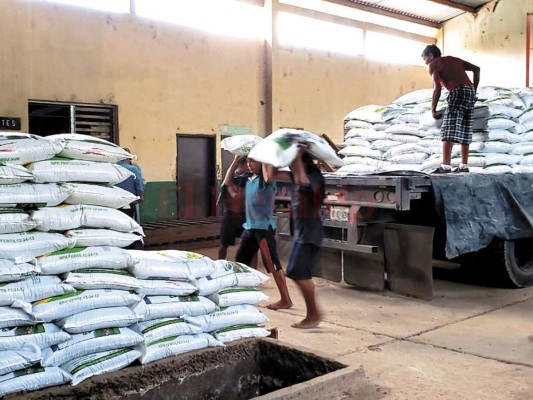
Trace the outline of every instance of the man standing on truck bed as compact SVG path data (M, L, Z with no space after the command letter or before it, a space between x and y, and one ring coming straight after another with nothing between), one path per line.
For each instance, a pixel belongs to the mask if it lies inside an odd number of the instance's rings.
M429 45L422 51L422 57L429 68L429 73L432 77L434 89L431 108L433 118L438 119L443 115L436 110L443 85L449 92L448 99L448 107L444 113L441 131L443 146L443 160L441 166L433 172L443 174L452 172L451 161L452 144L457 143L461 144L461 162L455 172L469 172L468 165L468 152L472 137L473 128L472 123L474 106L476 99L476 93L480 78L480 68L459 58L450 56L441 56L441 50L435 45ZM473 71L473 84L465 71Z

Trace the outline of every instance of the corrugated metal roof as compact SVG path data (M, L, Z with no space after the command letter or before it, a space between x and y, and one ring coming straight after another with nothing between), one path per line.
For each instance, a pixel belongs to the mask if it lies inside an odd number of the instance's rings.
M419 0L346 0L346 3L351 3L356 6L359 5L376 9L376 11L384 11L393 14L397 14L398 18L405 17L419 21L434 24L440 25L451 19L468 12L467 7L473 11L477 10L492 0L451 0L447 1Z

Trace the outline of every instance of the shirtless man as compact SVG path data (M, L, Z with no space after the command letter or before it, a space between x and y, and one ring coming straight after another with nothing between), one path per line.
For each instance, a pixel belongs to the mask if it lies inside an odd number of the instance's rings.
M452 172L451 161L452 144L457 143L461 144L461 163L455 172L469 172L468 165L468 155L469 145L472 140L472 123L474 106L476 99L476 93L480 78L480 68L459 58L450 56L441 56L441 50L435 45L429 45L422 51L422 57L429 68L429 73L432 77L434 89L431 107L433 118L438 119L443 116L436 110L443 85L449 92L448 99L448 107L444 113L441 131L443 146L443 158L442 165L433 172L443 174ZM473 71L473 83L469 78L465 71Z

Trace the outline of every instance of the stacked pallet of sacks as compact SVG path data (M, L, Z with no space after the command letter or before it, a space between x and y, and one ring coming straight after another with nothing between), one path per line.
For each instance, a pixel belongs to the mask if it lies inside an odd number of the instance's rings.
M95 363L92 369L69 370L69 363L87 354L97 354L102 362L102 351L120 349L142 342L141 336L122 327L138 322L138 318L130 311L131 321L124 322L123 314L128 307L140 301L140 297L123 288L119 290L100 288L97 283L83 281L78 275L86 271L104 271L124 269L135 263L130 255L120 248L142 239L142 228L134 221L116 209L135 201L137 197L113 185L129 177L132 173L114 163L132 156L119 147L105 141L81 135L59 135L47 138L26 134L1 133L0 140L3 151L0 169L0 257L0 296L2 328L0 335L0 395L22 390L31 390L83 379L106 368L118 368L141 355L127 351L113 359L113 366ZM95 309L106 310L113 307L121 310L121 318L95 321L84 317L84 313Z
M400 170L420 171L429 173L436 169L442 161L442 145L440 133L442 119L434 120L430 112L433 89L421 89L402 96L389 105L368 105L355 109L345 117L345 128L344 147L339 151L346 165L336 172L361 174ZM486 86L478 88L473 121L473 140L469 150L469 166L471 172L486 173L533 173L533 89L510 89ZM452 166L458 166L460 162L460 145L454 145L452 152ZM437 109L441 110L447 107L447 92L443 90Z
M139 198L113 185L130 176L128 171L114 163L118 160L131 157L116 145L81 135L59 135L50 139L31 135L0 133L0 145L10 150L8 162L0 166L0 233L0 362L0 395L68 383L75 385L92 376L120 369L139 359L144 362L222 342L204 334L202 328L177 320L186 316L196 317L218 311L218 305L206 298L199 310L192 307L169 307L170 311L159 311L155 305L188 305L200 304L197 283L216 272L216 262L195 253L175 251L169 253L128 250L123 248L142 238L142 228L132 219L117 209ZM179 276L155 271L162 259L166 270L187 270ZM139 327L145 316L148 321L157 321L162 326L153 326L147 330ZM241 337L267 336L268 330L264 329ZM185 336L181 346L172 346L169 341ZM149 349L162 349L157 354Z
M234 340L253 337L266 337L271 333L261 325L268 321L267 317L253 305L267 298L263 293L255 288L267 280L267 276L242 264L233 263L225 260L214 261L207 257L196 253L177 250L155 251L156 252L129 250L140 261L130 269L141 285L140 293L145 297L133 310L142 317L142 321L131 328L142 335L144 340L140 362L144 364L163 358L212 346L221 346L225 343ZM221 292L243 292L233 303L220 301ZM223 334L221 330L235 331L233 335ZM245 296L247 292L255 295Z

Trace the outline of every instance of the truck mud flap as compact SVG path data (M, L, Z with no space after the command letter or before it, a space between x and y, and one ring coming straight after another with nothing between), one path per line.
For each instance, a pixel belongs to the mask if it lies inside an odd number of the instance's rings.
M318 261L313 272L313 276L318 277L335 282L342 282L342 255L340 250L335 249L321 248Z
M433 281L432 266L433 240L434 228L430 227L396 224L385 224L384 237L384 243L385 263L387 274L387 282L391 291L404 295L416 297L425 300L431 300L433 293Z
M385 277L384 256L382 251L372 254L343 250L344 281L349 284L362 288L381 291L385 289Z

